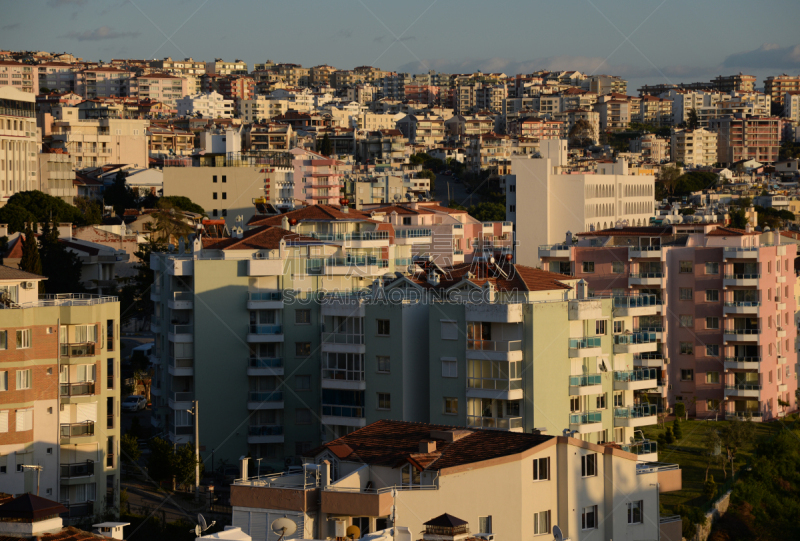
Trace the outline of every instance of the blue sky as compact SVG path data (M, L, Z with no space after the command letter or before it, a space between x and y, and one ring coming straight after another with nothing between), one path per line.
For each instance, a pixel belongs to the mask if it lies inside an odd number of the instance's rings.
M0 49L36 49L71 52L86 59L186 57L203 60L240 58L251 64L269 59L311 66L326 63L345 69L367 64L390 70L418 72L431 68L446 72L486 71L529 72L538 69L575 69L590 73L618 74L631 81L630 90L644 82L688 82L741 71L763 77L770 74L800 73L800 34L796 33L800 12L799 0L547 0L400 0L300 0L279 2L259 0L0 0Z

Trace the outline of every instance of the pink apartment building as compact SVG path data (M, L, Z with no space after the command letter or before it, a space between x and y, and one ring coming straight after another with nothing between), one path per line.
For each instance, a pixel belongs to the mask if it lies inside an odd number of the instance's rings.
M658 351L633 357L637 368L659 368L661 373L653 401L667 409L682 401L690 413L700 417L734 417L767 420L782 417L788 410L797 410L797 374L794 261L797 256L797 245L777 232L764 233L723 227L718 224L674 224L661 227L624 227L578 234L576 242L538 248L544 269L586 279L592 295L613 295L615 316L634 316L634 329L623 329L620 322L614 325L614 333L657 338Z
M13 61L4 61L0 60L0 87L9 86L30 94L38 95L39 91L39 81L34 71L35 67L33 66Z
M305 201L310 204L323 204L338 205L344 196L344 184L343 177L346 171L351 170L351 166L341 161L329 158L320 154L299 148L294 148L289 151L293 156L292 164L294 170L293 183L295 201Z

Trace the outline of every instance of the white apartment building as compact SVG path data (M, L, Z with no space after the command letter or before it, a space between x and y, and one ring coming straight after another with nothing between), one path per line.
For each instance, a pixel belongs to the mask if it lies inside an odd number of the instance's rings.
M4 205L8 198L18 192L36 189L38 187L37 156L39 150L35 112L35 95L11 86L1 86L0 91L0 206Z
M671 136L671 152L672 160L676 162L681 162L686 165L698 167L714 165L717 161L717 149L718 137L717 133L708 130L704 128L698 128L694 130L684 129L674 129Z
M231 128L226 129L208 130L200 133L199 138L200 148L211 154L220 154L239 153L242 149L242 126L237 129Z
M254 99L240 100L239 105L240 109L240 113L245 123L258 122L264 121L284 114L290 109L295 108L296 103L289 99L273 99L267 96L259 95L255 95Z
M596 172L589 174L564 174L567 163L567 140L544 140L540 142L541 160L511 156L511 167L514 174L506 176L506 219L515 223L516 235L521 245L516 251L518 264L537 266L539 262L536 247L564 242L566 233L605 229L625 220L632 226L646 226L654 215L654 175L628 175L628 164L624 160L611 164L599 164Z
M384 114L368 112L362 112L352 119L357 123L354 127L360 130L375 131L381 130L396 129L397 121L406 116L402 113L388 114Z
M207 93L200 93L187 96L177 100L177 108L178 116L184 117L201 115L202 118L212 119L225 118L233 118L234 108L234 100L226 99L220 94L215 91Z
M800 91L791 91L784 94L784 103L783 116L795 124L800 123Z

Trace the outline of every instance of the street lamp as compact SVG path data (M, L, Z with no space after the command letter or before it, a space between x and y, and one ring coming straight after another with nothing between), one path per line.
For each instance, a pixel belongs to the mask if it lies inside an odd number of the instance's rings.
M200 475L199 471L200 461L199 434L199 401L194 399L192 410L185 410L194 416L194 431L195 453L196 458L195 469L195 501L199 501L199 485Z

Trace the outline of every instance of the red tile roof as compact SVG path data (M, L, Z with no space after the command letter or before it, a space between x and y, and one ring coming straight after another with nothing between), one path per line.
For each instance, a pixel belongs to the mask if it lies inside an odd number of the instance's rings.
M761 232L755 231L748 232L742 229L727 227L719 227L707 233L707 236L754 236L762 234Z
M246 250L279 249L281 239L287 242L298 241L319 242L318 240L295 233L278 227L266 226L262 226L245 232L241 238L212 239L217 242L210 243L209 248L216 250Z
M674 234L671 226L657 227L633 227L613 228L601 230L578 233L577 236L603 236L601 237L616 236L669 236Z
M295 218L298 222L307 221L329 221L333 220L350 221L365 221L374 222L368 213L352 209L347 212L343 212L339 206L322 205L312 205L294 210L278 215L266 217L254 216L248 221L247 225L253 226L266 225L281 226L284 216L290 220Z

